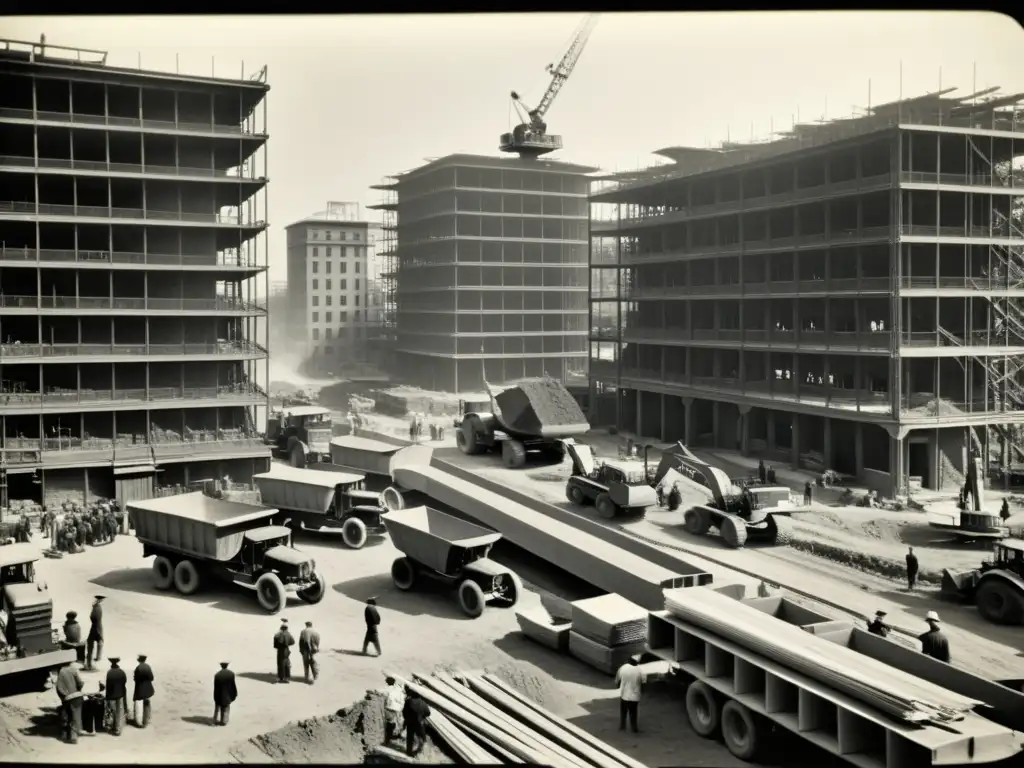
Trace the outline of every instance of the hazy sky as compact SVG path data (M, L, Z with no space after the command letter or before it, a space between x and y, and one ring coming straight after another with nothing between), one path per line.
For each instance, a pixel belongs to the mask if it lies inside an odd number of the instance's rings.
M111 65L143 68L174 70L176 53L181 73L210 74L237 76L243 61L248 75L266 63L271 87L268 110L272 279L283 279L283 225L323 208L326 200L378 202L380 194L367 188L388 174L414 168L428 159L456 152L497 154L498 135L510 128L509 90L516 89L532 106L550 81L543 67L561 58L581 14L496 14L455 16L23 17L0 20L0 38L35 41L45 32L48 43L106 50ZM798 112L801 120L846 116L869 103L877 104L899 98L900 88L905 96L955 86L970 94L975 68L977 87L1001 85L1006 91L1024 91L1024 30L1011 18L990 13L919 12L807 13L720 13L712 14L659 13L603 14L573 75L548 114L549 132L563 135L566 149L552 156L615 171L652 163L651 150L673 145L705 146L726 139L741 140L788 128Z

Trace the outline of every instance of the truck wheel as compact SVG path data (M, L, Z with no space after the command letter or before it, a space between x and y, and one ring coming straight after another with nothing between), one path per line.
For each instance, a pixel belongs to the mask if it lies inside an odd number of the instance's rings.
M510 608L515 606L523 592L522 583L517 574L510 571L496 578L498 582L496 591L500 596L498 598L500 606Z
M272 573L266 573L259 577L256 583L257 600L262 608L272 614L277 614L285 607L287 599L286 591L283 584L277 575Z
M1000 583L997 577L989 577L980 584L977 590L975 600L979 614L988 621L996 624L1009 625L1020 624L1024 618L1024 598L1009 584Z
M794 535L794 527L791 519L787 517L778 515L771 514L769 517L769 525L773 527L774 531L772 538L773 545L781 546L790 546Z
M502 458L503 462L507 468L519 468L525 465L526 461L526 450L524 444L517 440L506 440L502 442Z
M457 434L456 439L459 448L467 455L474 455L479 452L477 434L472 418L465 418L460 429L461 439Z
M692 728L698 735L707 738L712 737L719 726L720 718L720 712L715 694L706 684L698 680L693 682L688 686L685 699L687 715Z
M174 583L174 577L175 569L169 558L162 556L157 556L153 563L154 584L157 589L162 590L170 589Z
M739 759L748 762L754 759L758 751L760 741L758 724L750 710L737 702L730 700L725 703L721 711L721 729L723 741L730 752Z
M455 430L455 436L456 446L462 453L466 454L470 453L467 449L467 440L463 429L460 427Z
M399 489L394 486L388 486L381 494L381 502L386 509L390 511L394 511L404 509L405 503L404 498Z
M183 595L191 595L197 592L201 585L201 581L199 572L194 563L188 560L182 560L175 566L174 573L174 584L177 591Z
M350 518L344 522L342 530L342 537L345 544L352 549L360 549L365 545L368 536L366 527L362 520L355 518Z
M710 527L710 516L702 509L697 508L688 510L684 514L684 527L687 532L693 535L700 536L706 535Z
M567 486L566 494L568 501L577 506L584 506L586 502L586 496L582 489L577 485L571 484Z
M320 573L314 571L312 575L313 583L308 588L297 593L300 599L309 604L317 604L322 601L326 591L326 585Z
M391 573L393 581L397 589L401 591L411 591L415 585L417 575L415 566L412 561L405 557L401 557L392 562Z
M719 523L719 529L721 536L727 547L735 549L742 548L746 542L747 534L746 526L743 522L727 516L723 516Z
M483 591L477 583L468 579L459 584L457 595L460 608L469 618L477 618L482 615L485 607L485 601Z
M595 500L595 507L599 516L604 519L613 519L617 513L617 506L607 493L600 493Z

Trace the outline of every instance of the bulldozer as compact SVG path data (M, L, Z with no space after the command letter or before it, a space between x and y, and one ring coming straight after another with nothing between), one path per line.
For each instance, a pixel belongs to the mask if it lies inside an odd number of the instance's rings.
M646 463L635 460L609 460L598 463L590 447L567 439L564 443L573 463L573 471L567 482L566 495L570 502L579 507L593 502L599 516L608 520L625 513L641 513L649 507L657 505L657 496L654 489L648 483Z
M983 562L979 569L966 571L952 571L944 568L941 591L942 597L977 606L980 616L995 624L1012 625L1024 625L1024 539L1006 539L995 543L992 560Z

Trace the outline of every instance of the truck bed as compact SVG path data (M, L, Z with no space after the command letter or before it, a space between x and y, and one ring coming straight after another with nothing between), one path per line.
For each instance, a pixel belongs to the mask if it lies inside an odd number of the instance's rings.
M128 510L133 513L166 515L219 527L224 527L267 518L277 513L277 509L212 498L200 492L191 493L127 503Z
M363 474L297 468L275 465L270 472L258 474L253 477L260 491L262 500L267 503L282 510L299 511L323 515L328 513L333 503L338 486L349 486L364 480Z

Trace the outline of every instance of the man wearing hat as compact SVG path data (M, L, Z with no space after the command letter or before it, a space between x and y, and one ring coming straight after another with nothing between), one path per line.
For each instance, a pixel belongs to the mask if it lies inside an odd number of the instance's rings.
M295 645L295 640L288 629L287 619L282 619L280 630L275 635L273 641L273 646L276 651L277 671L278 683L290 683L291 674L290 655L290 648Z
M106 676L106 682L105 713L110 734L120 737L126 713L127 685L127 674L118 666L121 658L113 656L108 659L111 665Z
M362 649L363 656L367 654L367 649L372 644L376 650L376 655L380 656L382 652L379 640L379 626L381 621L379 613L376 606L376 598L372 597L366 600L366 606L364 610L364 617L366 628Z
M319 665L316 659L316 655L319 651L320 641L319 633L314 629L312 621L306 621L304 629L300 632L299 643L300 654L303 660L304 678L308 684L315 684L319 674Z
M151 720L151 699L155 693L153 682L155 677L144 653L137 656L138 663L133 676L134 685L133 700L133 723L140 728L146 728ZM141 704L141 718L140 715L140 702Z
M402 714L406 730L406 751L409 756L415 756L421 751L426 740L426 723L431 714L430 706L409 686L405 688L405 701Z
M214 724L224 726L228 725L230 713L230 707L237 697L237 691L234 671L228 670L229 662L220 662L221 669L214 676L214 699L215 705Z
M93 660L99 661L103 653L103 615L102 602L105 596L97 595L90 613L90 630L87 638L86 659L85 670L94 670Z
M61 719L63 739L68 743L75 744L82 729L83 681L76 667L69 663L58 671L55 688L61 703Z
M917 638L922 642L922 652L938 660L949 663L951 659L948 640L940 628L940 620L936 611L928 611L925 617L929 630Z
M884 620L887 614L885 611L878 610L880 611L876 611L875 617L868 625L868 631L883 638L887 636L891 630L891 628Z

